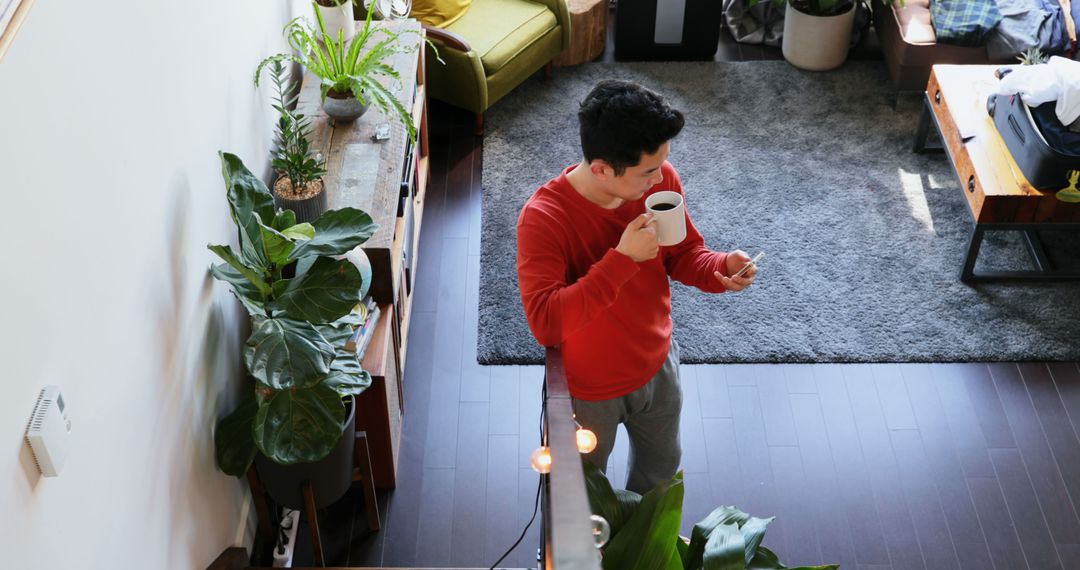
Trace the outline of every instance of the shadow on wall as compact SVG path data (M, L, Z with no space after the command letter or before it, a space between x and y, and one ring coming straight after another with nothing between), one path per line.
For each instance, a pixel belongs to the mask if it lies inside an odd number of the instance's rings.
M168 548L166 560L199 560L204 552L216 553L232 543L235 519L242 512L246 490L238 480L224 475L216 468L213 445L213 428L219 416L238 397L236 388L241 375L238 367L239 337L228 323L243 322L238 314L226 315L215 293L214 282L206 270L202 245L194 246L188 242L192 211L190 181L185 173L177 171L167 190L174 197L168 222L164 229L169 250L161 265L166 271L156 305L159 336L156 340L161 358L160 377L146 380L158 384L158 401L148 443L150 449L159 454L149 465L151 481L158 481L164 488L153 489L157 500L167 495L169 501L162 511L181 528L195 529L161 538ZM198 259L192 264L188 256ZM197 283L197 294L191 294Z

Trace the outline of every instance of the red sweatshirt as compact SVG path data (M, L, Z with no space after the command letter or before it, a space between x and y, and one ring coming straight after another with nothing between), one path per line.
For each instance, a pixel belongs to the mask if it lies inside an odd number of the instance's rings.
M707 292L724 292L724 288L712 272L719 271L726 275L726 253L708 251L687 210L687 238L677 246L661 247L657 258L639 263L615 250L628 223L645 211L644 198L660 190L683 192L677 173L667 161L662 165L663 182L649 189L641 199L607 210L578 194L566 177L572 166L540 188L526 203L518 219L518 251L517 264L520 290L528 323L536 339L544 346L561 346L570 392L576 398L593 401L621 397L645 385L661 367L669 350L672 328L669 277Z

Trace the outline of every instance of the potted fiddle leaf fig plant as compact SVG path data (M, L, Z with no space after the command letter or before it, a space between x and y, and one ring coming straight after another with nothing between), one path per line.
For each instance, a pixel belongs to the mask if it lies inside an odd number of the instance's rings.
M767 527L774 517L763 519L751 516L732 506L721 506L695 525L689 540L679 536L684 492L682 472L642 495L626 490L614 490L605 475L588 461L583 460L587 492L592 512L607 520L611 535L602 550L602 569L607 570L700 570L704 568L715 568L747 570L838 570L838 565L807 566L792 568L783 565L775 553L761 545Z
M289 82L284 64L278 60L270 65L272 79L276 92L273 107L279 114L275 136L275 148L271 153L271 164L279 175L273 186L276 201L282 208L294 211L298 222L312 222L326 210L328 202L323 178L327 173L325 161L320 153L313 153L310 147L310 119L294 109L299 93L299 82Z
M782 42L782 52L786 61L798 68L813 71L821 71L833 69L842 65L847 58L857 2L856 0L748 0L751 7L761 2L770 1L775 5L786 4ZM894 0L883 0L884 4L891 5Z
M317 28L301 16L287 23L284 31L293 52L273 55L260 62L255 73L255 84L258 85L263 68L269 64L288 60L300 64L319 79L323 109L333 120L345 122L357 119L373 104L386 114L397 118L405 124L411 137L415 138L415 131L409 114L392 89L385 86L381 80L389 79L392 85L401 85L401 75L387 62L394 54L413 51L415 47L398 41L402 36L416 32L409 30L395 32L381 26L372 27L373 10L369 10L362 28L350 42L341 33L336 38L329 36L323 16L316 10Z
M243 350L244 363L255 384L238 406L218 423L214 438L217 463L226 474L242 477L254 463L260 478L273 499L284 507L301 508L304 481L310 483L319 507L337 500L351 485L353 439L356 409L355 398L369 386L372 378L360 366L356 354L344 348L360 319L353 309L361 300L362 277L355 264L341 257L367 240L377 228L367 213L351 208L327 211L311 223L298 223L292 210L275 210L272 195L260 179L252 174L234 154L220 153L231 216L239 231L239 251L227 245L208 245L224 262L210 268L211 276L227 283L251 317L251 332Z

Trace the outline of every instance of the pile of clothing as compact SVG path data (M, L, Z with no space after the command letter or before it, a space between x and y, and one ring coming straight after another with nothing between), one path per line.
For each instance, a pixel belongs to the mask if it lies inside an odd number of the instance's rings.
M1011 59L1034 47L1044 54L1077 59L1077 27L1080 22L1080 0L961 0L930 0L931 19L938 42L964 46L985 46L990 61ZM723 0L725 23L736 42L779 46L782 40L785 5L763 0L751 8L748 0ZM868 0L853 0L857 4L852 46L859 42L870 21ZM876 1L873 6L878 9L890 9Z
M998 87L998 93L1006 95L1018 94L1031 109L1036 124L1050 146L1061 152L1080 156L1080 62L1054 56L1045 64L1015 67L1003 77Z
M1077 40L1076 25L1080 18L1080 1L1074 6L1070 0L930 0L931 16L938 42L966 46L986 46L988 56L993 60L1009 58L1036 47L1045 54L1075 57Z

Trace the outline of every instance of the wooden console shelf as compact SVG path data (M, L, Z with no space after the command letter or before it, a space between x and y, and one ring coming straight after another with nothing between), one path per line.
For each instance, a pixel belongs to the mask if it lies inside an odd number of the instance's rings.
M327 158L328 174L324 177L329 208L353 207L366 211L378 225L378 231L363 245L372 265L371 295L380 306L380 319L373 338L362 358L362 367L372 375L373 384L358 400L357 430L366 432L371 453L375 487L394 488L404 408L403 379L407 333L410 319L421 223L429 175L428 127L425 79L424 31L415 20L372 22L377 27L406 32L399 40L415 47L412 53L398 53L388 62L404 80L400 85L384 84L396 92L404 107L411 110L411 121L417 132L416 142L411 141L405 125L385 115L374 106L352 123L335 123L322 111L318 79L308 72L305 76L297 109L311 120L311 147ZM383 125L390 125L390 139L376 141L373 136Z

